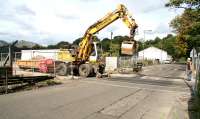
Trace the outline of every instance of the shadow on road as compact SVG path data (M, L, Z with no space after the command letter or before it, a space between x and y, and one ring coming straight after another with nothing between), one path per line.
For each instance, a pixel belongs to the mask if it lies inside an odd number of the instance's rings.
M151 80L147 78L137 77L129 78L131 77L116 77L118 78L113 78L108 81L115 81L126 82L130 83L143 84L154 85L165 86L169 86L173 84L173 82L172 81L160 80Z
M190 89L190 93L191 95L189 100L188 101L188 107L189 119L200 119L200 97L199 97L194 94L193 87L190 85L185 81L185 82Z
M50 79L50 80L43 81L39 82L31 83L24 83L16 85L9 85L9 88L7 89L7 93L15 93L17 92L31 90L40 88L47 87L57 85L63 84L61 82L55 81ZM0 95L2 95L6 93L5 91L5 87L4 86L2 87L1 85L0 90Z

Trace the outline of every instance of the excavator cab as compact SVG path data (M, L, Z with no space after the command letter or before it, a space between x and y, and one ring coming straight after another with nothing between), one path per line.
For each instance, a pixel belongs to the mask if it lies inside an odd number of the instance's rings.
M93 42L93 50L89 58L89 61L92 62L96 62L98 57L97 43L98 42Z
M89 58L89 62L93 62L94 63L99 62L99 60L102 55L102 48L101 43L97 42L93 42L92 46L93 48L92 53L91 53Z

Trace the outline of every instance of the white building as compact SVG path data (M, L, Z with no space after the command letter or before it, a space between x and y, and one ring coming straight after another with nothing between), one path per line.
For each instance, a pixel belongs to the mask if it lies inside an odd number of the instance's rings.
M162 62L163 61L167 60L171 60L171 56L170 55L169 56L167 52L158 48L154 47L151 47L147 48L139 52L138 53L138 58L141 59L156 60L158 60Z
M21 53L21 60L30 60L37 57L45 57L46 58L53 59L57 60L58 59L57 54L60 50L61 49L44 49L40 50L22 50Z

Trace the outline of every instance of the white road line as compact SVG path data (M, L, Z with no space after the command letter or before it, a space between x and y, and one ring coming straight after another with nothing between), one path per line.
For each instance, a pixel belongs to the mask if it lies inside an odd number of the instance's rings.
M98 82L94 81L96 82L92 81L80 81L83 82L93 84L103 85L117 87L123 88L136 89L142 89L154 91L161 92L169 92L173 93L182 92L186 92L184 91L172 91L160 89L159 90L147 88L136 86L132 87L134 86L127 86L115 84L110 84L102 82ZM126 84L130 84L143 85L151 86L153 85L143 84L130 83L126 83ZM177 88L175 87L170 87L170 89ZM165 86L156 86L159 87L167 87ZM183 89L185 89L184 87Z

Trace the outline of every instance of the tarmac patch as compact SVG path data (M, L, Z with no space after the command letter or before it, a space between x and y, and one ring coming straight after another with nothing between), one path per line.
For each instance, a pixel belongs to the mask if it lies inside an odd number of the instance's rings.
M149 92L148 92L144 90L139 90L133 94L129 95L114 103L100 111L103 114L107 115L116 116L118 117L122 115L131 109L136 105L137 105L137 103L144 99L148 96Z

